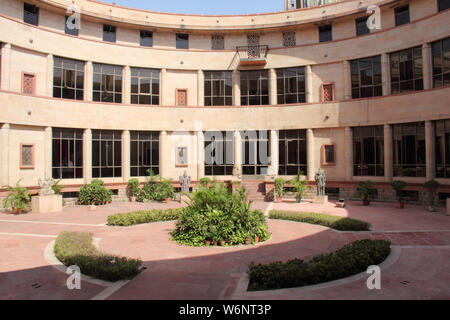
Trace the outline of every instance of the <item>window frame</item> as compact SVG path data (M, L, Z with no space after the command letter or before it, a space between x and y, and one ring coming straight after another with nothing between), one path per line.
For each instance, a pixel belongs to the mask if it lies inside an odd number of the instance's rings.
M76 100L80 101L84 100L85 90L85 62L80 60L70 59L58 56L54 56L53 61L53 74L52 93L52 97L62 99ZM74 87L66 87L66 81L65 76L67 71L72 71L74 74ZM70 98L64 95L64 90L66 88L74 91L74 98ZM60 85L55 85L56 80L55 77L58 68L61 72ZM64 62L68 64L70 62L75 63L74 69L66 68ZM78 89L78 79L80 76L82 79L82 87ZM57 65L57 61L59 58L61 61L61 66ZM59 96L57 96L55 90L60 90ZM78 63L82 64L82 68L78 68ZM81 96L78 95L81 93Z
M318 25L319 43L321 43L333 41L333 34L332 29L333 31L332 24L328 24L319 26ZM325 30L325 28L329 28L329 30ZM328 38L328 34L329 32L329 36Z
M25 95L28 95L32 96L36 95L36 77L37 77L35 73L26 72L22 72L21 80L22 78L21 85L21 93ZM27 76L31 76L33 80L32 81L32 92L30 93L26 93L24 83L25 85L25 77Z
M446 76L450 79L450 63L448 63L449 66L447 70L446 67L445 58L446 52L449 57L450 55L450 37L448 37L443 39L435 41L431 43L432 70L432 80L433 88L444 87L450 85L450 80L445 85L445 78ZM448 41L449 45L449 50L444 52L444 42ZM435 54L435 46L439 44L439 50L440 54ZM440 67L438 67L434 64L439 60ZM436 85L436 81L438 78L440 82L440 85ZM439 68L441 72L435 72Z
M207 155L204 151L204 167L205 176L229 176L233 175L234 159L235 154L234 153L235 144L233 131L217 131L212 130L208 131L204 131L204 150L211 144L215 145L217 143L223 147L221 151L223 158L223 164L217 164L215 156L212 157L213 163L211 164L207 163ZM228 152L232 153L232 162L228 164ZM220 133L220 140L217 140L217 133ZM211 134L210 138L207 136Z
M395 22L395 27L407 24L411 23L410 22L410 9L409 4L405 4L407 5L402 5L395 8L394 10ZM401 22L400 19L402 18L402 14L405 15L406 15L406 11L407 13L407 21L405 22ZM402 9L404 9L407 8L407 12L406 9L403 13L402 11L399 15L399 11Z
M241 96L240 94L241 102L241 106L260 105L270 105L269 90L269 75L267 69L263 69L261 70L250 70L240 71L240 80ZM250 87L252 81L257 81L256 93L252 94L252 90ZM263 90L264 83L266 83L267 91ZM251 103L253 99L255 102L257 98L260 103ZM244 93L243 87L247 88ZM257 77L252 77L253 75L257 75ZM242 85L245 81L245 86Z
M160 155L159 151L160 143L159 137L160 131L130 131L130 177L140 177L147 176L147 170L150 169L157 175L159 174L160 162ZM144 144L150 144L150 165L146 165L144 162L144 154L140 154L144 152ZM156 144L158 158L154 159L153 148ZM137 165L133 160L133 152L136 156ZM144 134L150 136L150 139L146 138L141 138ZM136 143L136 147L132 146ZM138 149L135 152L134 149ZM145 173L142 175L139 173ZM137 174L133 173L136 171Z
M23 19L24 23L31 24L29 25L39 26L39 15L40 11L38 6L24 2L23 13ZM34 24L34 21L29 20L29 18L33 18L36 20ZM34 12L27 10L27 6L29 10L30 9L33 9Z
M352 176L363 177L382 177L385 175L384 144L384 126L376 126L366 126L352 127L352 143L353 157L352 161L353 165L352 172ZM370 149L366 142L369 138L373 140L373 162L368 161L365 156ZM382 146L380 149L381 155L378 154L378 145L381 141ZM367 130L371 130L371 134L366 134ZM359 150L356 149L359 143ZM372 169L373 174L369 174ZM381 162L376 161L380 158Z
M131 104L136 105L160 105L160 69L141 68L131 67L130 70L130 90ZM150 84L149 93L141 92L141 80L148 80ZM133 80L137 78L137 88L138 92L136 93L133 92ZM145 97L149 97L150 103L141 103L141 98L143 99ZM150 72L150 77L141 75L142 72ZM157 83L157 93L154 93L154 87ZM157 73L157 77L154 77L154 73ZM135 71L138 75L133 75ZM137 102L133 100L137 98Z
M175 35L176 49L188 50L189 48L189 34L187 33L176 33ZM181 39L184 37L186 37L186 39ZM186 45L183 45L184 44Z
M107 64L97 63L93 63L93 85L92 89L94 102L108 103L123 104L123 87L124 83L123 78L123 68L122 66ZM112 91L109 91L104 82L106 80L105 76L112 77L113 89ZM95 89L96 85L95 78L98 74L100 76L99 89ZM111 95L112 93L113 101L109 101L103 100L104 95ZM120 84L121 90L116 92L117 81L118 76L120 79ZM113 72L109 73L103 70L106 67L113 68ZM116 68L120 69L122 71L116 73ZM96 94L100 95L99 96L99 100L96 99ZM95 71L97 67L101 71ZM120 101L118 100L118 96L120 96Z
M81 179L84 177L83 154L84 145L83 136L83 129L56 128L52 128L52 178L57 179ZM71 167L70 165L64 166L63 156L62 152L63 145L62 141L66 141L69 146L72 142L73 148L73 153L67 155L68 157L73 156L73 164ZM59 157L58 161L54 158L55 154L54 150L56 145L57 140L59 144ZM73 177L65 178L63 172L73 170ZM77 155L79 151L81 155L81 164L77 162ZM77 142L81 143L81 152L77 146ZM72 138L65 137L68 133L72 133ZM55 170L59 170L59 174L55 174ZM81 175L78 175L78 172L81 172ZM55 165L57 163L60 165Z
M140 46L143 47L153 47L153 31L145 30L140 30ZM152 39L150 40L150 44L145 44L145 40L146 38L148 42L149 40L147 39Z
M117 130L92 130L92 178L119 178L123 176L122 167L123 163L122 154L123 143L122 138L122 132ZM102 144L104 143L106 148L107 145L112 145L111 157L112 165L108 164L102 164L103 160L102 153ZM98 157L98 166L94 160L95 150L95 144L98 144ZM103 175L102 170L112 168L112 175ZM103 138L101 137L106 134L112 134L112 138ZM116 142L120 143L120 147L118 151L116 151ZM120 164L116 164L116 153L120 160ZM105 150L105 162L109 161ZM116 170L120 171L120 175L116 175ZM98 169L98 175L93 173ZM120 137L121 138L116 138L116 135ZM98 134L98 138L96 137Z
M390 73L391 93L393 94L407 92L412 92L424 90L424 84L422 46L417 46L415 47L409 48L394 52L389 53L389 67ZM416 66L416 62L419 58L420 55L420 66L421 70L420 73L420 77L416 77L416 68L419 68L419 66ZM412 90L402 89L402 85L412 81ZM400 61L402 55L407 55L410 50L411 60ZM398 67L398 81L394 81L393 78L395 74L393 69ZM408 71L407 69L409 64L411 64L411 70L412 78L406 78ZM418 55L414 54L417 52L421 53ZM399 86L396 89L395 86Z
M188 92L189 93L187 88L176 88L175 91L175 98L176 106L183 107L189 106L188 105L188 100L189 96ZM178 98L179 95L177 94L180 92L185 92L186 96L186 103L184 104L180 104L180 102Z
M441 178L446 179L450 178L450 119L444 119L440 120L435 120L435 146L436 154L434 162L435 162L435 170L436 178ZM440 170L443 170L441 175ZM440 159L441 163L438 162Z
M448 0L438 0L437 3L437 8L438 12L440 12L450 9L450 1ZM445 4L448 7L444 7ZM443 3L441 6L442 1Z
M278 130L278 147L279 151L278 160L278 170L277 168L278 175L296 175L300 169L305 175L308 169L307 162L307 129L294 129L292 130ZM291 163L289 159L289 142L294 142L292 141L296 141L297 148L296 153L296 158L295 163Z
M325 82L321 84L321 102L331 102L335 101L335 87L334 82ZM331 95L332 93L332 99L330 100L325 100L325 87L327 86L331 86L331 91L332 89Z
M336 164L336 145L335 143L331 143L329 144L323 144L322 147L322 164L325 166L335 166ZM332 162L328 162L326 156L326 148L329 148L327 147L332 147L333 149L333 160Z
M204 71L204 106L233 106L233 90L232 71ZM219 87L219 94L215 94L216 83ZM223 99L223 104L219 104L216 102L220 99ZM210 95L207 88L209 82L209 91ZM228 88L229 92L227 95L227 89ZM219 77L219 72L221 74Z
M277 85L277 105L288 104L293 104L306 103L306 70L304 66L299 67L289 68L284 68L276 69ZM291 89L290 83L290 79L296 78L295 79L296 92L287 92L287 89ZM291 102L286 102L289 95L290 96L295 96L297 101ZM285 72L294 72L296 73L295 77L287 77ZM303 91L299 89L299 83L303 82ZM280 83L283 83L282 94ZM299 80L303 77L303 81Z
M186 146L176 146L175 149L175 167L180 168L178 167L187 168L189 165L189 158L188 147ZM184 150L184 154L186 158L186 163L180 163L179 150L182 149Z
M382 76L381 57L380 55L374 56L352 60L350 62L350 73L351 81L352 99L367 98L373 97L382 96ZM370 70L372 74L372 85L362 85L361 71L365 71L366 70ZM371 64L370 68L361 68L361 64L363 60L367 60L370 59ZM380 72L379 77L379 82L376 82L376 76L375 72L376 64L379 64L379 68ZM358 73L358 83L354 82L354 78L353 69L356 66ZM368 88L372 88L372 95L362 95L363 90ZM355 90L359 91L356 97ZM377 93L377 87L379 91Z
M20 151L19 166L21 170L24 170L35 169L35 144L33 143L21 143L20 146ZM26 147L31 147L31 164L29 165L24 165L23 162L23 148Z
M371 32L371 31L367 26L368 17L362 17L355 19L356 35L357 36L361 36L372 33ZM359 24L362 22L364 22L364 26L363 27ZM364 29L361 29L362 28Z
M105 24L103 24L103 41L105 42L116 43L117 39L117 27L113 25ZM111 37L109 40L108 36L112 36ZM110 29L111 30L106 30L106 29Z

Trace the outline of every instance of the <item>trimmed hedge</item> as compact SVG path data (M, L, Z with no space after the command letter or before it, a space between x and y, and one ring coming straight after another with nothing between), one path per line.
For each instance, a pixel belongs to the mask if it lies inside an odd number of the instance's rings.
M156 209L148 211L137 211L126 213L120 213L108 216L107 221L107 225L112 226L128 226L147 223L163 221L168 221L177 220L181 214L184 208L179 208L175 209L160 210Z
M386 259L390 252L390 242L383 240L371 240L367 239L353 242L329 254L321 254L314 257L308 262L298 259L289 260L285 263L278 261L264 265L260 264L250 264L248 272L250 278L248 291L253 291L279 289L306 286L335 280L351 276L366 271L369 266L380 264Z
M304 212L284 211L273 210L269 212L269 218L274 219L288 220L313 224L325 226L334 229L342 231L366 231L370 230L370 223L363 221L350 218L342 217L331 215L325 214Z
M120 280L131 279L141 271L142 261L138 259L132 259L113 255L101 252L92 244L92 233L74 232L61 232L55 241L54 252L57 258L66 266L77 265L80 269L81 273L100 279L114 282Z

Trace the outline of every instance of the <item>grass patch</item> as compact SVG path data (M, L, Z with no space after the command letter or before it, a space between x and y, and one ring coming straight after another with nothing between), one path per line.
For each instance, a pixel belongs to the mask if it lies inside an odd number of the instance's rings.
M321 254L314 257L308 262L298 259L289 260L285 263L278 261L264 265L260 264L250 264L248 273L250 279L248 291L253 291L279 289L306 286L344 278L366 271L369 266L374 265L378 265L386 259L390 252L390 242L383 240L371 240L367 239L354 242L343 247L334 252L327 254Z
M168 221L177 220L181 214L184 208L178 208L174 209L160 210L156 209L147 211L135 211L127 213L120 213L108 216L107 221L107 226L129 226L133 225L164 221Z
M269 212L269 217L273 219L289 220L292 221L301 222L325 226L334 229L342 231L366 231L370 230L370 223L363 221L355 219L350 218L318 213L301 212L273 210Z
M55 255L64 265L69 266L74 265L78 266L83 274L91 276L95 278L114 282L120 280L131 279L139 273L142 265L142 261L138 259L132 259L108 254L100 251L93 245L91 233L75 232L61 232L58 236L55 241L54 251Z

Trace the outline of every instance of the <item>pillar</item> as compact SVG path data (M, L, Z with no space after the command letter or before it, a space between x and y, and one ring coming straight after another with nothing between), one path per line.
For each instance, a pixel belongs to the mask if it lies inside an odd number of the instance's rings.
M425 124L425 134L426 156L426 175L427 181L435 179L435 135L434 122L432 121L426 121Z
M50 127L46 127L44 133L44 177L42 178L48 178L52 177L52 128Z
M5 43L2 48L1 51L1 80L0 78L1 85L1 89L4 90L10 90L10 71L11 49L11 44L7 43Z
M278 131L276 130L271 130L270 133L270 152L271 160L272 174L276 176L278 174L279 164L279 138Z
M389 54L384 52L381 56L382 79L382 95L384 96L391 95L390 66Z
M91 182L92 178L92 133L91 129L85 129L83 133L83 172L84 182L85 184L89 184Z
M9 155L10 149L9 145L10 125L6 123L1 126L0 133L0 160L1 158L0 167L0 178L1 186L9 186Z
M167 132L165 131L161 131L159 137L159 175L162 177L167 177L168 175L168 170L169 166L172 162L172 158L166 154L167 152Z
M307 177L308 181L312 181L314 180L315 172L315 159L314 154L315 156L314 139L314 133L312 129L307 129Z
M241 106L241 100L240 81L240 71L236 69L237 70L233 70L232 77L232 84L233 90L232 94L233 98L233 106Z
M346 126L345 131L345 177L346 181L351 181L353 178L353 132L351 128Z
M93 65L92 61L88 61L85 65L85 74L84 93L84 99L87 101L93 101Z
M242 174L242 138L239 130L235 130L233 135L234 141L234 159L233 172L233 176L243 175Z
M165 106L166 104L165 87L166 77L167 72L166 69L161 69L160 74L160 95L159 93L160 100L160 104L161 106Z
M275 69L270 69L269 72L269 93L270 105L276 105L278 104L277 93L277 77Z
M348 100L352 98L352 94L351 77L351 66L349 61L343 61L343 67L344 87L344 100Z
M197 77L197 105L200 106L204 106L204 73L202 70L198 70Z
M53 66L54 62L53 55L48 53L47 58L46 78L46 82L45 95L48 97L52 97L53 95Z
M205 173L204 172L204 136L203 131L195 131L197 144L196 142L197 147L197 180L199 180L204 177Z
M422 50L423 70L423 74L424 88L425 90L433 88L432 87L432 76L431 55L431 47L429 43L424 43L422 46Z
M306 102L308 103L312 103L313 101L313 97L312 78L312 69L311 65L307 65L305 68L305 75L306 97Z
M123 103L126 104L131 104L131 70L130 66L125 66L123 70L123 90L122 88L123 94L123 98L124 96Z
M385 181L387 182L391 182L393 177L393 143L392 130L392 126L388 124L384 124L384 157L385 177Z
M123 182L127 182L130 178L130 133L127 129L122 132L122 172Z

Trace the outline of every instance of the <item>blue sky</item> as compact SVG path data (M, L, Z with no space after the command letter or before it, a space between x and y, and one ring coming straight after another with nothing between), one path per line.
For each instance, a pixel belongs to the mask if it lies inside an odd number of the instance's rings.
M113 0L99 0L104 2L113 3L113 2L117 5L155 11L178 13L205 14L243 14L269 12L284 10L284 0Z

